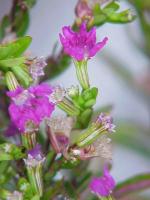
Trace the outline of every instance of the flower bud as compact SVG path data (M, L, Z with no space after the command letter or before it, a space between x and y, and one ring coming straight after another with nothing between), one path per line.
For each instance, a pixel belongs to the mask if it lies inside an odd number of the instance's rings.
M79 94L79 87L78 86L74 86L72 85L71 87L67 89L67 95L68 93L69 97L74 98L78 96Z

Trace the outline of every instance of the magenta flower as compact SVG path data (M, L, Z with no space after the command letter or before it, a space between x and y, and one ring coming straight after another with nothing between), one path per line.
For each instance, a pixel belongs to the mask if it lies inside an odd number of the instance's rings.
M50 102L49 97L49 95L53 93L53 88L47 84L39 84L41 85L30 87L30 88L26 90L20 87L15 90L16 91L11 91L7 92L7 94L11 99L12 101L9 107L9 111L11 118L12 121L21 132L31 132L37 129L38 129L40 122L45 118L50 117L52 112L53 112L55 106L54 103Z
M115 186L115 181L111 175L109 173L107 166L104 167L104 172L102 177L93 177L90 183L89 187L92 193L96 194L99 197L106 197L110 195Z
M97 52L101 50L105 45L108 39L106 36L101 42L96 43L96 29L95 27L93 28L88 32L86 29L86 25L84 22L80 27L80 28L79 32L74 32L71 28L70 26L64 26L62 30L63 34L60 34L60 40L64 48L65 53L66 53L78 61L89 59L94 56L95 56Z
M4 133L5 137L10 137L14 136L18 134L18 130L14 123L12 122L10 122L5 132Z

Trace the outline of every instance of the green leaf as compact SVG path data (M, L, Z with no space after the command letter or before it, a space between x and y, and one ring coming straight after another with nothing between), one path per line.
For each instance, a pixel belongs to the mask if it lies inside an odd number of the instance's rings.
M3 143L5 144L0 144L0 161L16 160L19 159L23 158L25 155L23 152L23 148L21 147L19 147L14 144L8 143Z
M8 26L9 26L10 22L9 21L9 17L8 16L4 16L2 20L1 19L0 28L0 39L4 39L3 38L5 35L5 31Z
M99 26L100 26L105 23L107 22L112 23L127 23L131 22L135 19L135 15L133 15L131 11L129 9L118 13L116 12L119 8L120 7L119 4L113 1L114 2L111 2L104 7L105 8L100 8L100 7L97 3L93 10L94 18L94 25Z
M3 71L11 70L8 68L11 68L15 66L19 66L23 64L25 62L25 58L24 57L21 57L17 58L9 58L4 60L0 60L0 69L5 70Z
M33 196L31 200L40 200L40 197L37 195L34 196L34 198Z
M7 44L1 45L0 46L0 60L8 59L9 58L18 57L24 53L24 52L28 47L30 44L32 40L30 36L26 36L21 38L20 38L15 41L12 42Z
M7 162L9 165L8 164L7 167L6 165L6 162L7 161L2 161L0 165L0 167L4 168L5 165L6 167L3 171L2 169L3 173L0 173L0 184L1 186L6 184L7 183L15 176L16 176L16 173L14 168L10 165L10 162Z
M8 195L12 194L7 190L3 189L0 187L0 198L5 199L3 200L7 199Z
M8 168L9 164L9 161L4 161L6 162L2 161L4 162L0 162L0 174L2 174L6 172Z
M22 192L25 199L30 200L33 196L34 195L32 189L32 188L29 182L24 178L20 178L18 182L18 187L19 191L21 191Z
M150 173L148 174L141 174L130 178L122 182L117 185L114 191L114 194L117 199L125 196L131 193L138 192L142 190L144 190L150 188Z
M114 2L111 2L107 5L104 7L103 11L107 13L110 12L111 13L117 11L120 7L118 3L113 1Z
M89 183L92 176L92 173L88 171L84 170L82 173L82 175L81 173L79 177L77 177L77 183L78 187L77 190L79 193L83 191L83 190L87 188L87 186Z
M95 26L99 26L105 23L107 18L107 17L98 4L96 4L93 10L94 18L94 24Z
M92 115L92 109L90 108L86 109L85 109L83 113L82 111L82 113L79 117L78 119L81 123L82 124L85 126L86 126L86 123L87 125L90 120Z
M70 183L72 182L65 181L64 186L66 190L66 191L70 198L77 199L78 199L77 196L76 190L74 186L72 186L74 185Z
M22 67L18 66L14 66L12 69L13 72L17 78L24 87L29 87L29 86L32 81L32 79L29 75Z
M86 101L84 105L84 107L89 108L90 108L95 105L96 101L95 99L91 99L87 101Z
M19 12L19 13L15 19L14 24L16 31L16 33L18 37L23 36L26 32L28 28L29 24L29 14L28 10L27 10L23 12Z
M108 22L117 23L128 23L133 21L136 17L137 16L133 15L131 11L130 10L130 9L126 10L122 11L124 12L117 13L109 14L108 18Z
M56 183L52 186L54 187L48 187L50 188L46 189L43 195L42 200L49 200L54 198L59 192L60 190L62 194L62 189L64 189L64 185L62 180L60 181L54 182Z

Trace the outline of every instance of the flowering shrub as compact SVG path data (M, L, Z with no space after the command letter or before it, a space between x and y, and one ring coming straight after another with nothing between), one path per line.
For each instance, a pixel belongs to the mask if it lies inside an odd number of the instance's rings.
M102 112L98 113L96 119L93 119L94 110L99 88L91 86L88 73L88 63L89 59L94 59L94 56L104 48L108 40L107 36L96 44L96 27L108 22L119 23L124 23L132 21L134 17L129 10L118 12L119 6L115 1L97 1L79 0L75 9L76 15L76 19L73 26L64 26L60 35L60 41L62 45L62 49L60 54L53 63L62 64L72 59L75 66L77 79L79 85L63 88L59 85L55 86L43 82L41 76L45 75L45 70L49 68L44 57L39 57L33 58L23 54L30 44L32 39L28 36L18 38L21 33L18 27L17 20L12 19L12 24L10 24L10 29L4 37L0 46L0 74L7 90L4 97L8 97L9 106L7 107L9 115L8 126L4 132L4 136L0 142L0 199L13 200L32 200L87 199L115 200L118 193L116 182L110 174L110 169L112 157L111 133L115 133L115 126L109 112ZM104 159L104 166L103 175L93 176L91 171L87 168L90 162L95 156ZM21 13L24 16L34 4L33 1L16 1L15 18ZM54 116L56 107L64 111L64 116ZM52 60L48 57L47 61Z

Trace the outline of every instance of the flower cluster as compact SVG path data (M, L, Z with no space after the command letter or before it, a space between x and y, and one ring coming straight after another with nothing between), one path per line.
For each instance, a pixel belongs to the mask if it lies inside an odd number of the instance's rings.
M89 187L92 193L96 194L99 198L104 197L106 197L110 195L115 186L115 182L113 178L109 173L107 166L104 167L104 172L102 177L93 177L90 183Z
M10 197L12 199L18 199L22 200L27 194L27 199L34 197L42 198L46 190L46 197L51 198L47 189L48 184L51 180L55 185L55 175L62 169L69 169L73 168L83 161L95 157L100 157L110 161L112 157L111 139L105 134L108 133L115 132L115 126L111 117L103 113L102 112L93 123L90 123L93 112L93 106L95 105L98 92L98 88L90 86L87 67L88 60L97 54L105 45L108 39L106 36L101 42L96 43L96 28L94 27L88 31L86 22L82 24L77 32L73 31L70 26L65 26L62 30L63 34L60 34L60 40L66 53L73 58L76 69L76 74L82 89L78 86L72 86L66 90L59 86L53 87L47 84L37 84L39 76L44 75L44 68L47 64L43 58L27 59L26 63L23 63L28 67L26 71L32 77L31 81L35 84L31 86L27 85L23 87L19 85L15 76L16 75L9 75L7 80L9 91L7 94L11 101L9 108L9 112L11 119L11 123L9 128L6 132L6 135L11 136L17 132L16 128L22 133L21 138L22 145L21 148L17 146L20 151L18 157L23 159L27 174L28 180L25 178L19 182L19 188L22 193L16 192L12 193ZM110 195L115 186L115 182L109 172L106 166L102 177L94 177L91 181L89 186L91 191L99 197L106 197ZM56 106L65 112L67 116L50 117ZM44 119L46 123L43 129L47 138L43 137L42 132L39 130L39 137L37 137L37 132L39 129L40 124ZM11 151L10 145L6 144L3 148L3 150L8 158ZM64 194L56 193L53 199L65 198ZM41 144L44 144L44 155L42 152L42 148ZM31 197L28 198L28 192L30 193L31 188ZM85 0L82 5L85 9ZM24 191L21 189L26 185ZM45 167L44 165L45 159L46 160ZM89 9L89 15L91 14ZM42 137L42 143L40 140Z
M24 159L25 164L29 167L35 167L42 164L45 160L45 156L44 158L41 152L41 147L38 143L34 148L28 151L28 155L27 159Z
M32 131L37 129L41 121L46 118L51 116L51 114L54 110L55 104L49 101L49 95L53 92L53 88L47 84L39 84L41 85L33 86L27 89L23 89L22 87L18 87L15 91L11 91L7 92L7 94L11 99L12 101L9 107L9 111L11 118L12 121L21 132L32 132Z
M64 48L65 53L66 53L76 60L78 61L90 59L91 57L95 56L97 52L101 50L105 45L108 39L106 36L101 42L96 43L96 28L93 28L88 32L86 28L86 23L83 23L80 27L80 28L79 32L75 32L72 30L70 26L64 26L62 30L63 34L60 34L60 40Z

